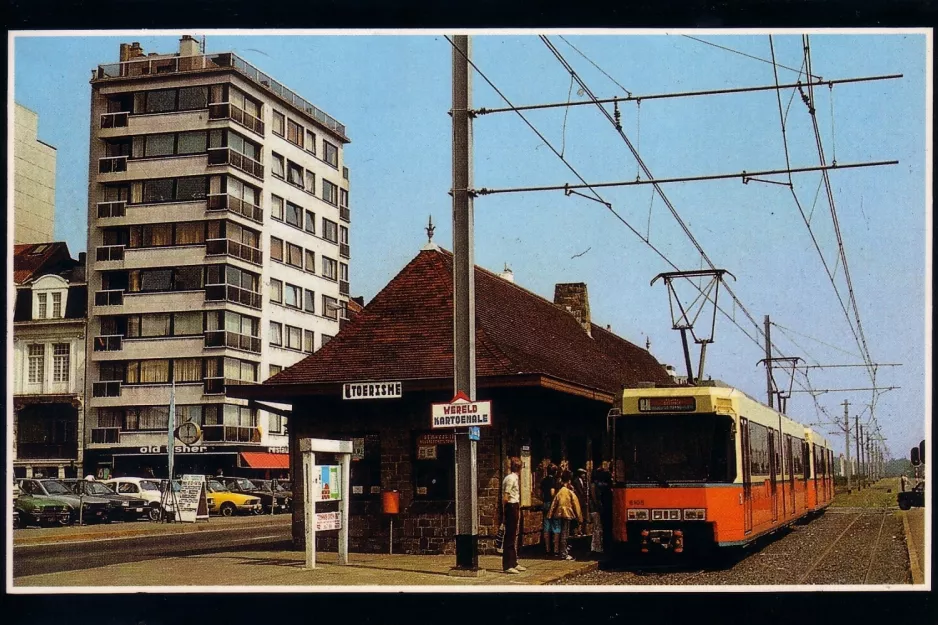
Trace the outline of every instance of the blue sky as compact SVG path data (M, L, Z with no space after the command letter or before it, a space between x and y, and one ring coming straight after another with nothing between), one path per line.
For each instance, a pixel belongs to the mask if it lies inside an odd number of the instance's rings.
M925 341L926 221L925 35L910 32L890 34L813 34L810 39L813 72L828 79L903 73L903 79L815 89L817 118L827 159L842 163L898 159L897 166L831 172L835 204L865 336L873 362L903 364L878 369L878 385L902 387L879 395L875 412L893 455L904 456L925 434L926 362L932 355ZM207 52L234 51L344 123L353 142L345 150L351 174L352 293L372 297L421 249L427 217L433 214L437 242L450 249L450 46L442 35L402 36L227 35L208 33ZM519 284L550 299L556 282L587 282L594 321L641 345L649 338L654 356L683 370L679 334L671 330L666 290L651 278L672 268L599 203L558 191L484 196L475 201L475 258L479 265L498 272L507 262ZM773 318L773 341L781 353L817 364L860 364L859 350L803 221L787 187L735 180L664 185L665 193L713 262L737 276L730 286L760 326L765 313ZM74 256L86 247L90 72L99 64L117 62L119 42L139 41L147 52L175 52L179 36L148 36L128 35L16 37L14 47L14 100L39 113L39 137L58 148L55 238L66 240ZM785 163L776 94L765 92L625 103L621 107L622 127L656 178L784 168ZM634 95L774 84L772 65L676 35L551 35L551 40L598 97L623 96L623 91L568 44L572 44ZM474 187L494 188L574 183L576 178L514 113L479 116L474 125ZM481 70L515 105L585 99L537 36L497 34L473 36L473 58ZM534 112L526 116L589 182L634 180L638 169L627 147L593 106ZM702 267L700 256L649 185L601 190L615 211L683 270ZM765 354L731 320L718 315L714 344L708 349L707 372L764 400L765 373L756 363ZM794 186L845 303L847 294L829 207L817 173L795 175ZM787 412L807 424L842 416L844 398L867 420L870 391L793 395ZM810 115L796 92L785 119L793 167L819 164ZM862 368L810 370L813 389L868 387L871 380ZM764 59L771 59L768 35L699 35L693 36ZM798 69L802 64L801 35L774 35L777 63ZM474 107L499 107L505 104L480 76L474 76ZM756 329L723 295L720 302L753 337ZM779 68L780 82L795 82L798 72ZM782 106L787 109L792 90L783 91ZM829 437L842 450L840 435Z

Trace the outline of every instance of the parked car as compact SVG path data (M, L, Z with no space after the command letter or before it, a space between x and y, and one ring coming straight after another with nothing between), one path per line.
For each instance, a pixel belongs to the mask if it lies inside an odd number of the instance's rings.
M72 509L69 505L52 499L20 492L15 486L14 491L14 528L23 528L31 526L71 525L72 521Z
M155 479L132 477L121 477L101 481L120 494L127 495L145 500L148 507L148 515L151 520L158 521L161 516L160 512L161 504L166 511L171 514L173 510L173 504L171 500L164 503L159 481Z
M207 492L210 498L209 509L209 514L219 514L223 516L232 516L238 512L259 514L263 511L260 497L230 491L222 482L215 479L208 479L207 484Z
M911 491L901 492L897 494L897 500L899 508L903 510L908 510L912 507L925 507L924 488L926 483L923 481L913 487Z
M114 520L120 520L124 521L148 518L149 514L149 507L144 499L127 495L118 494L109 486L101 482L84 479L72 479L59 480L75 493L109 500L109 519Z
M251 480L247 478L239 477L225 477L218 479L232 492L256 496L261 500L263 511L270 512L272 507L274 513L287 510L286 503L287 498L283 493L274 491L269 482L266 485L264 480Z
M265 480L255 479L251 481L256 485L265 489L271 489L276 493L278 497L283 497L284 501L285 511L292 511L292 507L293 493L289 482L284 482L276 480Z
M78 521L80 516L83 523L90 523L94 522L105 523L110 522L109 511L109 501L95 496L80 497L59 480L49 479L26 478L19 480L18 485L23 493L39 497L47 498L68 505L71 509L71 523ZM79 506L81 506L81 515L79 515Z

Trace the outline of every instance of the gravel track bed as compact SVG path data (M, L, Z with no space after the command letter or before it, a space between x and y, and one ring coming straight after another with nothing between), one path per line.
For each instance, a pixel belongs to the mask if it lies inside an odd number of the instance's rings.
M635 558L618 567L593 571L556 582L565 585L795 585L824 552L850 526L844 535L802 583L807 584L863 584L869 569L869 584L906 584L911 582L901 518L889 512L883 524L883 513L865 510L863 514L826 514L806 524L791 526L728 558L723 562L688 563L681 569L653 568ZM869 568L874 542L876 550L873 566ZM882 532L877 543L881 525Z

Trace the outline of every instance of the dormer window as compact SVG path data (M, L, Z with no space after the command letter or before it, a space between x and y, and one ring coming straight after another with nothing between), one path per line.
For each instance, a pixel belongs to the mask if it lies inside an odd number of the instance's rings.
M47 318L47 293L42 293L38 294L37 293L38 303L36 319L43 319Z
M52 318L62 318L62 293L57 292L52 294Z
M65 317L65 311L67 304L68 283L60 276L52 274L40 277L32 286L33 294L33 313L32 317L34 320L61 319Z

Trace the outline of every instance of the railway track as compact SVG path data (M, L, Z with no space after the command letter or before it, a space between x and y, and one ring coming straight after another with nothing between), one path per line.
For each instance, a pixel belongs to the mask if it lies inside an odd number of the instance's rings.
M877 535L872 547L870 559L864 578L863 583L868 585L871 572L873 571L873 565L875 561L886 520L887 516L886 512L881 514L882 517Z

